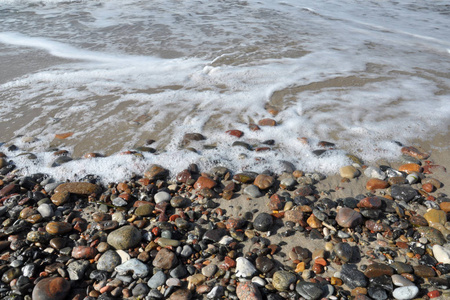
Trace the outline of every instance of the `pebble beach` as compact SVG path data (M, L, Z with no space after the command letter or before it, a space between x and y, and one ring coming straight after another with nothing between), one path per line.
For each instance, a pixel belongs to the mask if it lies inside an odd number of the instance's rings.
M219 165L203 171L195 164L187 164L185 170L175 173L157 164L149 164L145 172L117 182L90 175L77 181L60 181L46 174L24 174L14 165L14 158L21 157L21 149L11 144L0 155L1 280L0 295L5 299L240 299L445 299L449 298L450 250L449 243L450 225L447 221L450 201L445 192L448 181L446 166L420 147L401 144L397 161L366 164L355 156L350 156L352 163L326 175L316 172L303 172L286 161L282 172L238 172ZM337 150L334 144L322 141L312 145L315 155L324 155ZM52 149L57 167L73 159L68 151ZM188 133L183 140L184 147L188 147L191 140L207 139L199 133ZM242 147L245 139L236 129L226 132L236 138L235 147ZM105 159L94 153L87 153L80 160ZM127 151L123 155L143 155L138 151ZM300 138L305 143L309 143L308 138Z

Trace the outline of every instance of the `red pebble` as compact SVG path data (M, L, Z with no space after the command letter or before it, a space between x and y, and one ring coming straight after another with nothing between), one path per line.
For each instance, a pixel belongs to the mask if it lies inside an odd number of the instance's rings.
M244 133L242 131L238 130L229 130L225 132L228 134L239 138L243 136Z
M435 291L431 291L427 293L427 296L430 298L436 298L440 296L440 292L437 290L433 290Z

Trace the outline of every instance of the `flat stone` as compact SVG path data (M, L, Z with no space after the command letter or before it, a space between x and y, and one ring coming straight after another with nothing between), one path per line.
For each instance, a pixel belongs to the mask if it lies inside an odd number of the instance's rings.
M352 179L359 176L360 174L360 173L355 167L350 165L351 166L345 166L340 168L339 172L340 172L341 177L345 178Z
M291 284L296 282L296 278L295 274L292 273L287 271L278 271L273 274L272 280L273 279L272 283L275 289L279 291L288 291Z
M414 271L412 266L408 264L396 261L394 261L391 265L391 267L395 269L395 271L399 274L409 273L413 273L413 271Z
M124 275L128 273L133 273L133 276L137 278L142 278L147 276L150 270L147 264L145 264L139 260L135 258L133 258L129 260L116 267L115 266L115 271L117 271L119 275Z
M416 148L411 146L407 146L409 147L403 147L401 150L402 154L421 160L426 159L430 156L428 153L422 152Z
M447 214L443 210L431 209L430 210L426 212L423 216L428 222L428 224L437 223L439 223L443 225L447 222Z
M344 207L338 211L336 218L336 221L340 226L348 228L354 227L362 223L362 218L361 214L352 209Z
M69 292L71 287L69 282L65 279L61 277L52 277L48 278L45 278L39 281L34 288L32 294L32 300L56 300L65 299Z
M261 294L256 284L252 282L246 281L248 282L242 282L238 284L236 291L237 296L239 300L261 300L263 299Z
M274 176L273 178L272 176L265 174L260 174L255 178L254 185L255 185L260 189L262 190L270 188L275 182Z
M166 281L167 277L163 271L158 271L149 279L148 283L147 283L150 288L155 289L163 285Z
M415 286L404 286L406 287L402 287L396 288L393 292L393 297L398 300L409 300L415 298L419 292L419 288Z
M399 166L398 170L402 172L404 172L408 174L415 173L413 172L419 173L423 170L422 169L420 165L415 163L406 163L408 164L404 164L400 166Z
M428 266L423 265L419 265L417 266L413 266L414 272L415 275L419 277L424 278L435 277L436 275L434 269Z
M191 299L192 295L191 296L191 291L187 289L178 289L180 290L176 290L174 293L173 292L169 298L169 300L187 300Z
M141 232L135 227L130 225L126 225L115 230L110 233L107 238L107 243L116 249L121 250L132 248L138 245L142 238Z
M95 257L96 256L98 252L96 248L87 246L77 246L73 248L72 253L72 257L76 259L91 259Z
M395 274L391 276L392 281L394 285L399 286L414 286L414 283L409 280L403 276L398 274Z
M398 200L402 200L406 202L408 202L415 198L417 196L417 192L415 189L408 185L394 185L392 186L391 187L391 195L394 199Z
M169 171L166 169L158 165L154 164L153 164L145 171L144 176L149 179L152 180L164 179L169 175Z
M46 226L46 232L53 235L61 235L69 232L72 230L72 226L70 223L66 222L49 222Z
M79 195L88 196L92 194L99 194L101 191L101 187L95 184L90 183L86 182L67 182L69 183L64 183L59 185L55 190L55 193L59 193L66 192Z
M286 222L288 221L296 223L298 223L302 221L304 216L303 212L299 210L287 210L289 211L285 211L284 218L284 219Z
M153 265L154 267L167 270L173 268L178 262L178 260L176 256L173 252L166 248L163 248L158 252L153 261Z
M250 261L243 257L238 257L236 260L236 269L235 273L237 277L242 277L247 278L245 277L250 277L256 273L257 271L255 267Z
M383 275L387 275L389 276L393 275L394 269L389 266L384 264L378 263L371 263L367 268L364 273L365 276L369 278L373 278L378 277Z
M194 185L194 188L198 190L205 188L207 188L211 189L217 185L217 182L212 179L209 178L204 176L202 176L198 178Z
M321 287L318 283L306 282L307 281L302 281L296 284L296 291L303 297L307 300L313 300L320 299L322 294L323 294L323 291Z
M256 185L251 184L244 188L243 192L244 194L249 196L253 198L257 198L263 196L263 194L260 190Z
M376 178L372 178L368 180L366 184L366 189L370 191L371 191L379 189L385 189L389 187L389 183L386 181Z
M61 191L63 192L58 192L52 195L51 198L52 203L56 205L56 206L60 206L68 202L70 197L70 193L67 191Z
M258 123L259 126L276 126L276 124L277 124L275 120L269 118L265 118L258 121Z
M209 240L216 242L218 242L227 234L227 230L226 230L223 228L218 228L216 229L209 230L204 234L203 238Z
M357 269L356 265L348 264L344 264L343 266L342 264L341 274L341 278L344 282L349 288L354 289L358 287L367 287L368 283L368 281L366 277L362 272Z
M122 261L120 256L116 251L112 250L109 250L102 254L97 263L97 270L99 270L109 272L113 272L116 267L121 264L121 260Z
M438 262L446 264L450 264L450 250L448 247L444 247L440 245L434 245L432 248L433 252L433 256L435 257Z
M266 213L261 213L254 219L253 224L254 228L259 231L269 231L271 228L273 224L273 218L270 214Z

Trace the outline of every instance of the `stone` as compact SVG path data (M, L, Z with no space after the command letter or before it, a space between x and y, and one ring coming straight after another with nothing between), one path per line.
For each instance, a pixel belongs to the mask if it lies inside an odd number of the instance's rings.
M136 208L135 212L135 215L142 217L147 217L152 215L153 214L154 206L150 204L143 204ZM109 222L108 220L107 222Z
M436 275L436 273L433 268L423 265L419 265L417 266L413 266L414 272L415 275L419 277L424 278L435 277Z
M48 277L50 278L45 278L39 281L35 286L32 293L32 300L56 300L65 299L69 292L71 287L69 282L65 279L61 277Z
M372 178L368 180L366 184L366 189L370 191L371 191L379 189L385 189L389 187L389 183L386 181L376 178Z
M147 283L150 288L155 289L163 285L166 281L167 277L163 271L158 271L149 279L148 283Z
M149 179L151 180L155 180L164 179L169 175L169 171L166 169L158 165L154 164L153 164L145 171L144 176Z
M167 270L172 268L177 265L178 261L177 257L176 256L173 252L166 248L163 248L158 252L153 261L153 265L154 267Z
M350 228L354 227L362 223L362 218L361 214L352 209L344 207L343 206L338 212L336 216L336 221L339 225L343 227Z
M215 229L209 230L204 234L203 238L214 242L218 242L227 234L227 230L226 230L223 228L219 228Z
M405 155L410 156L417 159L421 160L426 159L430 156L428 153L425 153L420 151L416 148L411 146L407 147L403 147L401 150L401 153Z
M352 179L359 176L360 172L353 166L349 165L351 166L345 166L340 168L339 172L340 172L341 177L345 178Z
M174 208L182 208L187 207L189 206L191 202L190 199L184 197L178 196L174 196L170 201L170 205Z
M237 277L242 277L247 278L245 277L250 277L256 273L257 271L255 267L250 261L243 257L238 257L236 260L236 269L235 273Z
M419 292L419 288L415 286L406 286L402 287L395 288L392 294L395 299L400 300L409 300L415 298Z
M274 176L273 178L272 176L265 174L260 174L255 178L254 182L254 186L255 185L260 189L262 190L270 188L275 182Z
M382 203L382 202L381 198L377 197L367 197L360 200L360 201L357 205L358 208L377 209L381 207Z
M61 191L63 192L58 192L52 195L51 198L52 203L56 205L56 206L60 206L68 202L70 197L70 193L67 191Z
M206 137L199 133L186 133L183 137L182 144L183 146L187 146L192 141L199 141L206 140Z
M259 126L276 126L277 124L275 120L269 118L266 118L259 120L258 123Z
M178 264L175 268L170 271L169 274L172 278L176 278L178 279L180 278L184 278L188 273L187 269L186 268L183 264Z
M245 134L242 131L238 130L230 130L226 131L226 133L232 136L238 137L239 138L243 136Z
M416 229L421 233L421 234L424 238L425 236L431 244L435 244L442 245L446 243L446 241L442 233L438 230L434 228L428 227L420 227Z
M414 216L410 217L409 222L414 226L428 226L428 221L423 217L419 215Z
M292 273L287 271L278 271L273 274L272 281L273 279L272 284L276 290L281 291L288 291L291 284L295 283L296 279L296 275Z
M154 196L154 200L156 204L159 203L163 202L167 202L171 199L171 195L168 192L163 191L156 193Z
M253 226L256 230L261 231L268 231L272 228L273 222L273 218L270 214L266 213L261 213L254 219L253 224Z
M273 269L275 265L273 261L269 258L265 256L258 256L258 257L255 262L256 269L262 273L264 274L269 272Z
M442 210L447 213L450 212L450 202L441 202L439 205L441 210Z
M68 264L67 270L70 280L76 281L82 279L84 276L86 271L90 264L91 263L87 260L76 260Z
M211 189L217 185L217 182L212 179L209 178L204 176L200 176L202 177L199 177L194 185L194 188L198 190L205 188L207 188Z
M142 238L141 232L135 227L130 225L126 225L115 230L110 233L107 238L107 243L116 249L121 250L125 250L137 246L140 242Z
M45 220L45 218L50 218L54 216L54 212L52 207L51 205L47 203L44 203L38 206L37 210Z
M216 264L210 264L202 268L201 273L208 278L212 276L217 272L218 268Z
M439 223L443 225L447 222L447 214L443 210L431 209L430 210L426 212L423 216L428 222L428 223L431 226L432 223Z
M341 278L344 282L349 288L354 289L358 287L367 287L368 283L368 281L366 277L362 272L357 269L356 265L348 264L344 264L343 266L342 264L341 274Z
M409 280L403 276L398 274L395 274L391 276L392 281L395 286L414 286L414 283L413 283Z
M391 265L391 267L395 269L395 271L399 274L409 273L413 273L413 268L411 265L404 263L396 261L394 261Z
M241 173L235 174L232 179L240 183L251 183L254 181L258 174L256 173L250 172L244 172L246 173Z
M117 271L119 275L125 275L128 273L133 273L134 278L142 278L147 276L150 270L147 264L145 264L139 260L135 258L133 258L115 267L115 271Z
M450 264L450 250L448 247L444 247L436 244L432 247L433 255L439 263Z
M257 198L263 196L263 194L256 185L251 184L244 188L243 192L244 194L249 196L253 198Z
M364 171L364 175L370 178L375 178L381 180L387 179L386 178L386 174L380 170L381 169L375 167L369 166Z
M289 222L300 223L303 219L303 212L299 210L289 210L284 212L284 219L286 222L291 221Z
M364 272L364 275L369 278L373 278L378 277L383 275L387 275L389 276L393 275L394 269L389 266L384 264L378 263L371 263Z
M121 264L121 258L119 254L115 251L113 250L109 250L102 254L97 263L97 270L109 272L113 272L115 268L116 267Z
M313 214L311 214L309 218L308 218L306 222L310 227L315 229L323 227L322 226L322 222Z
M317 283L302 281L301 281L297 283L296 288L295 288L298 293L307 300L313 300L320 299L322 294L323 294L323 291L320 285Z
M417 195L417 191L413 188L411 186L405 185L395 185L391 186L391 195L394 199L398 200L402 200L406 202L408 202L415 198Z
M49 222L46 226L45 228L47 233L54 235L60 235L65 234L71 231L72 230L72 226L70 223L64 222Z
M336 244L333 249L337 257L344 263L346 263L350 261L352 257L353 253L353 249L352 248L348 243L342 242Z
M134 297L143 296L147 295L149 293L149 289L147 285L144 283L138 283L132 290L132 294Z
M263 299L261 294L256 284L252 282L246 281L248 282L242 282L238 284L236 291L237 296L239 300L261 300Z
M73 248L72 253L72 257L76 259L91 259L95 257L96 256L98 252L96 248L87 246L77 246Z
M85 196L88 196L92 194L99 194L101 191L101 187L95 184L90 183L86 182L67 182L69 183L64 183L57 186L55 190L55 194L58 193L68 192L69 193Z
M408 164L404 164L399 167L398 170L405 173L410 174L415 172L416 173L420 173L422 170L421 166L419 164L413 163L406 163Z
M275 194L271 196L267 205L269 209L270 210L274 210L278 211L283 209L284 205L283 198L276 194Z
M169 300L187 300L191 299L192 295L191 296L191 291L187 289L178 289L180 290L176 290L174 293L173 292L169 298Z

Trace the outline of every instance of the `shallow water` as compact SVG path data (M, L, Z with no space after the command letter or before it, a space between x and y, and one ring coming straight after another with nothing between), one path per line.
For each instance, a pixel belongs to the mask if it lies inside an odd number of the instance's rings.
M334 141L339 147L368 161L398 157L399 147L392 139L405 143L417 138L428 138L448 130L450 107L450 42L448 38L450 6L441 1L426 3L419 1L268 1L3 1L0 5L0 110L1 142L14 143L24 151L37 152L39 159L32 163L20 157L17 164L29 171L43 170L65 179L91 172L111 177L111 169L119 176L142 171L148 163L156 162L176 170L184 169L188 162L198 162L206 167L219 162L235 169L280 169L280 160L289 160L299 169L335 172L337 167L349 163L344 151L320 159L311 154L318 140ZM132 163L118 154L99 163L73 162L58 168L46 168L53 158L45 150L53 146L69 149L75 158L91 150L111 154L141 146L149 139L155 139L160 155L145 154L145 160L132 158ZM235 139L224 132L230 128L244 131L243 140L255 146L268 139L276 139L276 151L256 153L230 146ZM195 146L201 155L181 149L180 142L185 132L202 132L208 140ZM256 132L248 130L248 124L270 116L266 109L269 105L280 111L274 118L279 125ZM54 140L55 133L74 132L74 136L62 141ZM303 145L297 137L308 137L312 141L310 146ZM34 142L23 142L22 136L37 138ZM204 144L218 146L213 150L204 150ZM238 158L245 152L247 159Z

